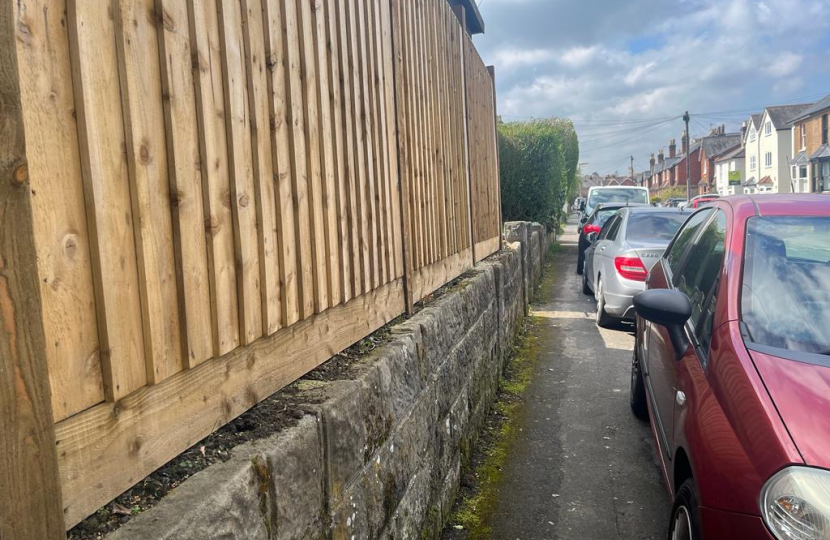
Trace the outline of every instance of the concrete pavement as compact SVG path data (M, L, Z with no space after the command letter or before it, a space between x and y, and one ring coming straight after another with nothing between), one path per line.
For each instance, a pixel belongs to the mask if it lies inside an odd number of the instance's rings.
M500 540L559 540L662 539L666 537L670 505L660 474L648 425L639 421L631 414L628 403L630 361L633 344L632 327L621 326L619 330L598 329L594 322L595 300L581 293L581 278L575 273L577 242L575 220L571 219L560 241L564 248L553 264L554 286L534 308L534 314L541 319L539 342L541 353L517 421L517 437L513 442L497 495L496 509L492 517L493 537Z

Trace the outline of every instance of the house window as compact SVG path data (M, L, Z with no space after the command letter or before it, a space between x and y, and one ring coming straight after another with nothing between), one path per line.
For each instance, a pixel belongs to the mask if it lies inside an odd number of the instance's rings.
M828 144L828 115L826 114L822 116L822 145Z
M806 149L806 122L802 122L800 126L800 133L801 149L802 151Z
M770 167L772 166L772 153L770 152L766 152L765 155L765 167L769 168Z
M791 176L793 179L797 178L797 166L792 166L792 171Z
M799 174L799 178L804 179L806 179L808 175L808 170L806 165L801 165L803 166L800 166Z
M765 124L764 129L765 135L767 136L771 135L772 129L771 121L767 121Z
M752 142L756 140L756 131L754 127L754 125L750 130L750 142Z
M754 156L750 156L750 170L756 170L757 166L757 157L753 155Z

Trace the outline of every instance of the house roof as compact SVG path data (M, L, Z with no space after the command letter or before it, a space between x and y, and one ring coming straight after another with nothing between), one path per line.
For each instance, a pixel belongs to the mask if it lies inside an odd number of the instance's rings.
M757 185L755 179L755 177L751 177L743 183L744 188L745 187L749 187Z
M817 102L809 106L805 109L798 113L788 121L791 123L810 117L814 114L830 108L830 94L829 94Z
M809 159L804 151L801 151L794 157L791 163L794 165L808 164L809 160Z
M736 133L729 134L717 135L706 137L702 140L704 154L709 158L713 158L731 150L736 146L740 144L740 134Z
M474 0L449 0L450 6L462 6L465 8L466 18L467 30L470 35L483 34L485 31L485 25L477 4Z
M765 110L776 130L789 129L791 126L790 119L797 115L811 105L809 104L799 104L797 105L788 105L767 107Z
M810 156L810 160L822 159L830 157L830 146L825 144L820 147Z
M733 150L723 154L714 161L719 162L727 161L732 159L743 158L745 157L745 149L742 145Z
M770 176L764 176L758 183L758 185L768 185L773 184L773 182Z
M751 123L755 125L756 127L760 127L760 123L763 116L763 113L759 113L755 114L751 114L750 119Z

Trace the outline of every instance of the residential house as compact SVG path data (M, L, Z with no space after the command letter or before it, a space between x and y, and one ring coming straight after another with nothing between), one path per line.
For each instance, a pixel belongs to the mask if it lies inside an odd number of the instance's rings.
M757 141L756 168L758 177L757 184L759 193L790 193L794 190L790 180L790 164L793 158L792 147L792 128L791 120L810 106L808 104L766 107L761 117L757 135Z
M689 138L684 130L682 138L682 151L675 163L671 165L672 170L670 174L674 181L672 187L680 187L685 189L687 184L686 180L687 176L687 164L686 160L689 159L689 172L690 176L689 187L689 191L692 197L701 193L700 186L701 172L700 153L702 145L702 141L698 140L692 141L689 148Z
M754 193L757 189L757 182L760 178L759 171L760 140L759 135L763 113L759 113L751 115L747 122L746 130L744 131L743 144L745 151L745 166L746 176L743 182L742 186L744 193Z
M745 147L739 146L728 152L719 156L714 161L714 180L717 193L721 196L740 194L744 193L743 184L746 178L745 161Z
M793 157L790 169L790 175L791 181L797 192L830 192L830 147L828 139L828 115L830 115L830 94L791 118L792 153Z
M718 158L735 150L741 146L741 133L725 133L725 125L721 125L711 130L709 135L702 139L702 144L699 156L700 168L700 193L718 192L719 190L716 180L716 172L715 163Z

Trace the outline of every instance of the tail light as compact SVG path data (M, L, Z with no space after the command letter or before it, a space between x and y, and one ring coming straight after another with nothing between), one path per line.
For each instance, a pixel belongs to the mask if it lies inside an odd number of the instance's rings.
M643 263L639 257L616 257L614 262L617 271L620 276L626 279L637 281L645 282L648 273Z
M583 227L583 231L585 235L589 234L593 232L599 234L602 228L597 225L593 224L588 224Z

